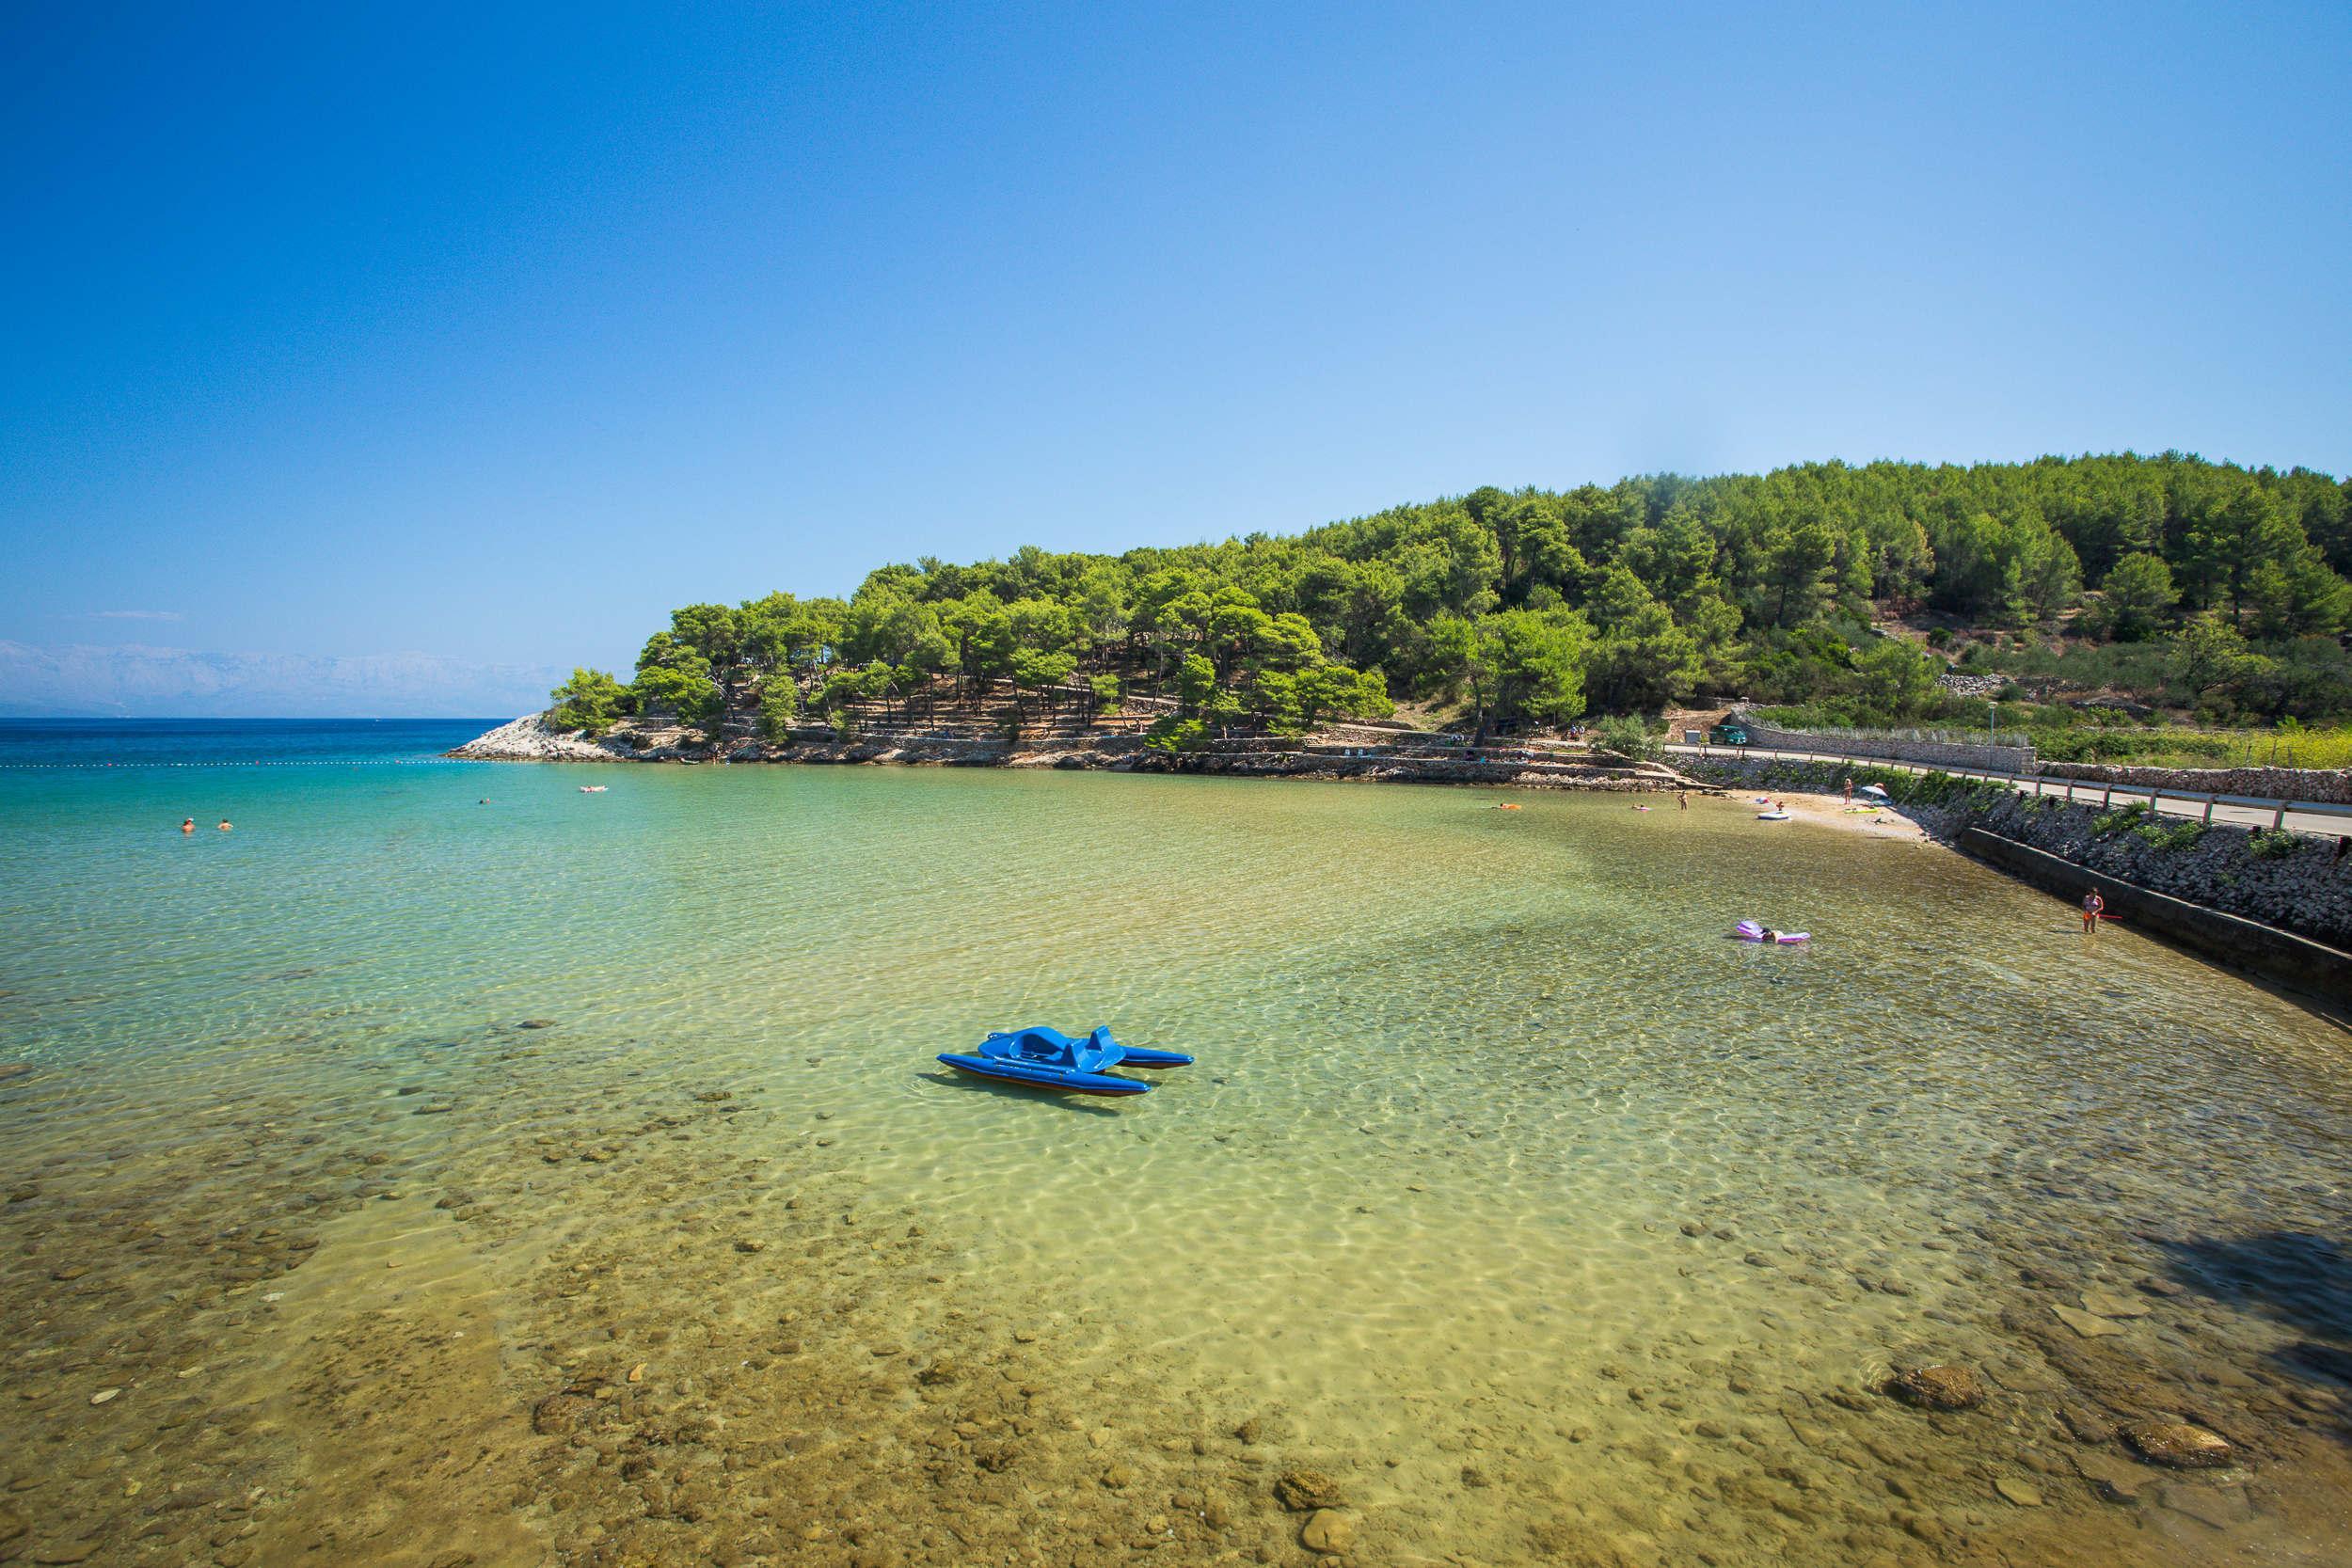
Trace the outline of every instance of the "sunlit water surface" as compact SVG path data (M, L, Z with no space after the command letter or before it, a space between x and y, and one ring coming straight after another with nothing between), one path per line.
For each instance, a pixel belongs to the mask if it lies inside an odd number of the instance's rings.
M1025 1377L1093 1448L1039 1452L1019 1511L1043 1519L1123 1448L1201 1473L1112 1487L1156 1533L1077 1542L1110 1561L1162 1541L1163 1560L1305 1556L1265 1481L1304 1464L1343 1487L1358 1562L1994 1560L2030 1548L2093 1562L2352 1560L2332 1487L2343 1479L2352 1069L2344 1036L2290 1002L2117 927L2087 942L2065 908L1933 847L1755 819L1727 800L1637 814L1621 799L1400 787L886 768L349 766L0 770L0 1061L31 1069L0 1084L0 1176L40 1191L8 1209L13 1378L45 1440L17 1450L33 1541L89 1540L135 1561L197 1540L156 1508L183 1434L231 1396L268 1416L212 1430L209 1453L260 1497L221 1551L296 1555L265 1511L294 1489L337 1486L332 1458L285 1458L338 1414L278 1311L478 1323L485 1396L517 1420L591 1350L674 1315L775 1319L805 1229L785 1194L843 1190L930 1251L863 1279L858 1334L1018 1342ZM1119 1104L975 1086L932 1062L994 1026L1096 1024L1200 1059ZM135 1312L201 1223L147 1234L146 1259L109 1258L133 1208L262 1224L301 1201L326 1216L290 1283L193 1273L170 1305ZM2203 1477L2152 1470L2134 1500L2103 1498L2068 1411L2199 1418L2247 1447L2249 1463ZM483 1560L627 1559L604 1494L569 1514L524 1491L452 1497L524 1521ZM659 1191L568 1158L576 1141L695 1102L688 1090L733 1098L665 1136ZM1932 1417L1870 1391L1892 1363L1962 1362L1993 1386L1983 1410ZM911 1496L898 1556L961 1560L978 1536L917 1528L969 1503ZM2087 1338L2054 1312L2089 1290L2145 1307ZM766 1543L781 1560L858 1560L821 1519ZM1724 939L1743 915L1816 933L1809 948L1764 950ZM462 1183L498 1223L466 1243L435 1196ZM546 1279L618 1269L593 1320ZM376 1258L406 1246L434 1271L389 1302ZM406 1561L395 1528L338 1538L346 1555ZM708 1212L720 1260L685 1246L678 1215ZM1230 1483L1232 1523L1196 1526L1202 1497ZM766 1251L726 1252L724 1238L773 1217ZM122 1450L166 1394L182 1420ZM861 1253L825 1253L827 1279L860 1281ZM52 1309L104 1282L106 1311ZM144 1364L190 1354L230 1381Z

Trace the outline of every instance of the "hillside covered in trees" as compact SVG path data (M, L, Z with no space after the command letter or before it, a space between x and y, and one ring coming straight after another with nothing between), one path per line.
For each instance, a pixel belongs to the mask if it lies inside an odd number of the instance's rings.
M853 702L922 705L1004 682L1039 703L1169 698L1160 743L1184 747L1220 724L1295 733L1331 716L1380 716L1398 701L1458 705L1466 722L1545 724L1731 696L1874 723L1954 716L1961 707L1937 680L1963 652L1969 668L2057 671L2215 719L2321 720L2352 714L2352 667L2341 641L2352 612L2352 484L2309 470L2248 469L2169 452L1959 467L1831 463L1704 479L1655 475L1561 492L1491 488L1282 536L1099 555L1022 548L1004 561L882 565L846 600L789 594L682 608L646 641L630 681L583 668L554 693L559 722L597 731L627 713L671 713L713 734L747 724L771 735L803 713L842 715Z

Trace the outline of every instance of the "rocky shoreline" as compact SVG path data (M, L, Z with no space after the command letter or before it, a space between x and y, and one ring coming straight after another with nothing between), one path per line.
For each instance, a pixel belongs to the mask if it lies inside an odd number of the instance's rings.
M559 730L542 713L520 717L445 753L453 759L501 761L605 762L643 760L635 749L611 737L592 738L583 732Z
M1185 753L1152 751L1135 734L1049 735L1028 743L967 736L883 734L847 737L811 726L773 743L744 736L715 745L675 726L616 730L601 738L558 728L541 714L516 719L445 754L458 760L586 763L871 765L1044 768L1372 782L1500 785L1512 787L1639 792L1708 787L1666 765L1509 746L1473 749L1438 744L1444 737L1406 736L1369 745L1342 736L1236 739Z

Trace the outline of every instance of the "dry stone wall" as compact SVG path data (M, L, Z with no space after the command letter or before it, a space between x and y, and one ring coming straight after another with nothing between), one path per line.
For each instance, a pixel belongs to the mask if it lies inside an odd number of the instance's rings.
M2035 753L2030 746L1993 746L1852 732L1820 733L1779 729L1740 714L1739 721L1750 735L1751 743L1763 749L1803 752L1940 767L1957 767L2009 773L2031 773L2035 768Z
M2352 804L2352 769L2316 769L2268 768L2169 768L2140 766L2044 762L2041 770L2047 777L2144 788L2156 788L2186 795L2217 794L2336 804Z

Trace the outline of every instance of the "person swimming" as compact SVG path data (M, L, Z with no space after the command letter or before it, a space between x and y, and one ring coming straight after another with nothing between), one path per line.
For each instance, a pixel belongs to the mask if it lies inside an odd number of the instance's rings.
M232 825L228 818L224 817L217 823L217 831L224 832L229 832L232 830Z
M195 822L193 816L184 818L180 831L184 834L192 834L195 831Z

